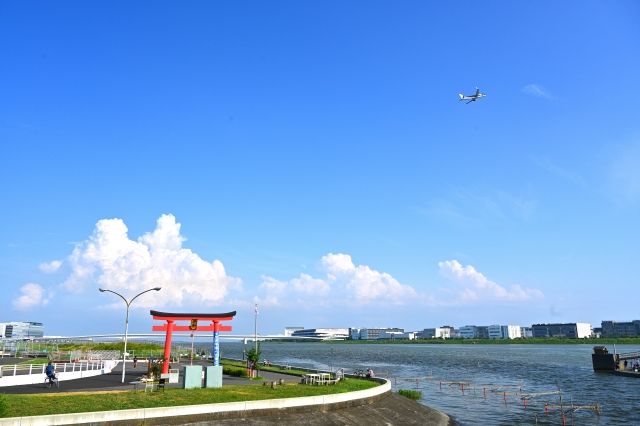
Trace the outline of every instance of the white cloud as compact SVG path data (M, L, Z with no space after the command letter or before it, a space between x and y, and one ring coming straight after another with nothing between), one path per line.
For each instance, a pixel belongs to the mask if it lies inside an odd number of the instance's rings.
M89 286L101 287L130 295L158 286L163 288L160 292L151 292L136 300L136 307L152 307L195 305L219 305L231 290L238 288L242 282L238 279L227 275L223 264L218 259L209 263L191 250L181 247L185 239L180 233L181 226L172 215L162 215L157 221L155 230L135 240L129 239L127 225L120 219L102 219L97 223L93 233L88 239L75 247L68 261L72 271L63 284L63 288L72 291L81 291Z
M350 255L329 253L321 258L321 267L326 276L322 278L316 278L304 273L299 276L288 281L280 281L270 277L263 277L261 288L271 300L277 299L279 303L292 299L298 304L310 297L317 297L316 304L320 304L323 299L330 295L334 303L365 304L375 302L382 302L400 304L414 300L417 295L416 291L411 287L400 283L388 273L380 272L365 265L355 265Z
M446 277L459 282L466 286L457 294L460 301L467 302L482 299L487 299L515 301L521 301L539 298L543 298L543 294L540 290L531 288L524 288L519 285L512 285L508 289L490 280L471 265L464 266L456 260L447 260L438 263L441 273Z
M555 97L546 89L539 85L535 84L528 84L523 87L522 90L525 93L532 96L549 100L555 99Z
M338 281L343 280L346 284L346 288L355 298L359 303L371 302L375 300L401 304L409 301L416 296L416 291L411 287L400 283L388 273L380 272L365 265L355 265L352 261L350 255L340 254L334 254L330 253L322 258L322 263L328 271L330 279Z
M52 260L54 261L43 263L41 263L38 267L42 272L50 274L58 271L62 264L62 261L56 260Z
M301 274L299 278L292 279L291 282L293 289L297 292L302 294L306 294L312 296L324 296L328 294L330 290L330 285L325 280L319 279L314 278L307 274Z
M22 310L27 310L32 308L46 305L49 301L50 298L47 296L44 288L38 284L34 283L27 283L20 288L21 294L20 296L13 300L13 305L15 309Z

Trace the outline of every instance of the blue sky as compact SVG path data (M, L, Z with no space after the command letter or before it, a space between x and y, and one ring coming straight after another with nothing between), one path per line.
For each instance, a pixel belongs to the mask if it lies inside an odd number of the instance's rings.
M287 326L397 326L412 330L448 324L528 324L540 322L622 320L638 319L637 303L640 196L640 6L636 1L440 2L324 1L150 2L4 2L0 8L0 286L0 321L43 321L46 334L83 334L121 331L125 303L96 289L103 286L130 296L159 284L164 290L138 298L132 306L131 332L150 332L149 308L168 311L237 311L234 332L253 331L253 303L260 305L260 330L274 334ZM468 105L458 101L458 92L471 93L477 85L488 97Z

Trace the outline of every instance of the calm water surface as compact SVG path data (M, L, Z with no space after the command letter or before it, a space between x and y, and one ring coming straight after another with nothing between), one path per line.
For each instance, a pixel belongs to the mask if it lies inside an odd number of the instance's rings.
M261 345L262 357L276 363L290 364L317 369L334 370L341 367L347 370L372 368L377 375L391 378L394 389L418 389L422 391L422 403L448 413L460 425L562 425L561 413L552 407L545 416L545 403L560 405L559 395L548 393L561 391L563 407L601 405L601 415L588 408L566 413L565 418L566 425L640 425L640 379L593 372L591 364L592 345L424 345L398 344L394 345L307 343L282 343L266 342ZM239 343L222 343L222 356L241 358L243 345ZM640 346L616 346L618 352L640 351ZM533 395L525 409L521 398L522 394ZM462 390L459 382L466 382Z

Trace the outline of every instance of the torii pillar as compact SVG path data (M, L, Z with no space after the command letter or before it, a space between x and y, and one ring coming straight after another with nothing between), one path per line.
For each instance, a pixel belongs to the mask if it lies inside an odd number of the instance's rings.
M192 333L196 331L209 331L213 332L213 356L214 366L219 366L219 333L222 331L232 331L232 327L219 324L223 321L231 321L236 314L236 311L225 313L206 314L198 313L168 313L151 310L150 313L154 320L161 320L167 323L163 325L154 325L152 331L165 331L166 333L164 349L162 374L168 374L172 335L174 331L184 331ZM190 325L176 325L175 321L189 321ZM199 326L197 321L210 321L210 324Z

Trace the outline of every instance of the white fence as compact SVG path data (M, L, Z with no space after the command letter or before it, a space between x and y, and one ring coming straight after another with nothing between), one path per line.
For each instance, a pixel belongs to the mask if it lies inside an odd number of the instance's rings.
M16 364L14 365L6 365L0 366L0 387L31 384L43 383L46 377L45 370L47 364ZM54 363L57 380L62 381L95 376L108 373L117 365L118 361L110 360L105 361L83 361L67 363Z

